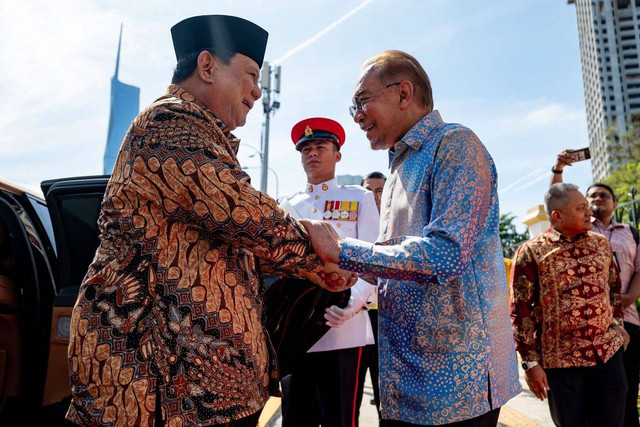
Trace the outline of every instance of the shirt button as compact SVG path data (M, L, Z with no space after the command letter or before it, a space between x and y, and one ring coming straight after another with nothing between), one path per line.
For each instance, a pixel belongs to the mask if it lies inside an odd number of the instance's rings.
M313 198L316 200L320 199L319 198L319 196L317 195Z
M341 224L340 221L337 225L338 228L341 228Z
M314 207L312 210L313 213L316 213L317 211L316 207L315 209Z

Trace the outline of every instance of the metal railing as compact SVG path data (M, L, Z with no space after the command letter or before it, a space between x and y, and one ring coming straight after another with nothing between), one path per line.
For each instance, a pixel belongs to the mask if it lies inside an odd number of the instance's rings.
M638 227L638 220L640 220L640 198L638 198L619 205L614 213L615 220L619 222L626 222Z

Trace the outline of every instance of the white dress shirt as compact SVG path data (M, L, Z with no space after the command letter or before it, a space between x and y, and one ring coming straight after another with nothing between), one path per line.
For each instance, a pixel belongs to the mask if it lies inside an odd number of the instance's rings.
M300 218L328 221L342 238L350 237L370 242L375 242L379 231L379 215L373 193L359 186L337 185L336 179L319 184L307 184L303 190L281 199L281 203L285 209L294 209ZM363 310L337 328L332 328L317 342L313 345L309 352L328 351L362 346L375 343L368 314ZM354 287L369 296L368 300L374 299L377 287L359 278Z

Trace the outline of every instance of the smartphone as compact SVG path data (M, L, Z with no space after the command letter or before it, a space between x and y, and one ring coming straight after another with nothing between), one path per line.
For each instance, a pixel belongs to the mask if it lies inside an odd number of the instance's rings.
M574 162L578 162L590 159L590 151L589 147L588 147L576 150L571 150L570 153L574 158Z

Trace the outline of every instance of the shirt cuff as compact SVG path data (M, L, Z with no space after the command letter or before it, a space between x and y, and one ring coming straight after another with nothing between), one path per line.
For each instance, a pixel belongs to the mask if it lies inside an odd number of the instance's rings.
M371 254L373 250L373 243L368 242L351 238L345 238L342 242L341 249L338 262L338 266L342 269L356 272L360 274L365 273L366 259L367 258L365 254Z

